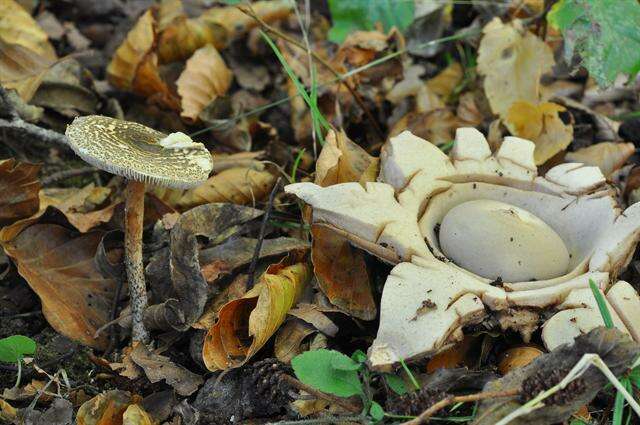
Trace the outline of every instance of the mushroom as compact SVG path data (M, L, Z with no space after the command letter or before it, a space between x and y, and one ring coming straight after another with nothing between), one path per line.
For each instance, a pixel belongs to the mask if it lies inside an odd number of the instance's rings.
M300 183L287 186L285 190L298 196L313 207L312 220L314 224L327 226L346 235L352 243L393 264L397 264L387 279L382 295L380 324L377 336L369 351L369 361L374 368L384 369L401 360L431 355L446 348L462 337L464 327L494 312L502 325L520 330L525 340L539 324L541 309L558 312L545 327L542 335L547 348L571 340L577 328L566 322L567 312L579 307L572 302L590 296L590 279L605 293L630 260L640 236L640 206L635 204L623 211L599 167L567 162L554 167L543 176L538 175L533 156L535 146L531 141L507 136L496 152L492 152L484 136L474 128L457 129L451 156L446 155L434 145L406 131L388 140L381 153L381 168L377 183L368 183L364 188L357 183L345 183L322 188L311 183ZM638 339L637 326L628 329L630 322L637 321L636 301L627 301L634 288L626 288L624 298L615 291L608 298L617 315L616 326ZM597 320L590 319L578 331L587 331ZM598 315L597 310L585 307L585 314Z
M142 240L145 184L150 184L174 188L188 188L198 185L206 180L213 167L211 155L203 144L193 142L190 137L180 132L167 135L137 123L101 116L94 115L76 118L67 128L66 133L70 146L78 156L96 168L127 178L125 213L125 261L131 301L132 317L132 341L147 343L149 336L143 324L143 314L147 304L147 298L142 257Z

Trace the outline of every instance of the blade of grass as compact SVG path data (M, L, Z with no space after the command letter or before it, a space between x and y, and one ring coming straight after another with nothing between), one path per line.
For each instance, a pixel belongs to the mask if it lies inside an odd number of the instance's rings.
M416 390L420 390L420 386L416 379L404 360L405 359L401 359L400 362L403 368L407 374L412 383Z
M306 150L305 148L302 148L296 157L293 164L291 174L291 183L295 183L296 181L296 176L299 165Z
M604 323L607 328L614 328L614 326L611 314L607 306L606 301L602 293L597 286L595 282L591 279L589 279L589 284L593 294L596 300L600 313L603 319Z

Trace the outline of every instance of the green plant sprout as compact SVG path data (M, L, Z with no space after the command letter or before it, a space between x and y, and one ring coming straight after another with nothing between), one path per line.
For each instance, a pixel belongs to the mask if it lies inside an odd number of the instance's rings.
M0 339L0 362L13 363L17 364L17 378L14 387L15 389L20 385L22 369L22 361L25 355L33 355L36 350L36 342L32 339L26 336L20 335L15 335Z

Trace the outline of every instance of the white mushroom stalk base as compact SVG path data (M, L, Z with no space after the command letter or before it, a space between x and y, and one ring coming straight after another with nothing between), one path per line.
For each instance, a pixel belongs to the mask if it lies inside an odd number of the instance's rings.
M573 341L574 337L604 324L588 282L593 280L608 302L615 326L640 342L640 298L632 286L615 278L631 259L640 234L640 202L622 211L599 168L575 163L562 164L550 169L544 177L538 176L533 157L534 146L531 141L507 136L497 152L492 153L483 135L473 128L458 129L450 158L435 146L407 131L389 140L381 152L381 171L377 183L345 183L323 188L311 183L300 183L287 186L285 191L295 194L313 207L313 222L331 227L347 235L353 243L386 261L397 264L388 276L382 295L380 328L368 354L371 365L379 369L391 368L398 360L429 356L461 340L465 326L480 322L492 311L502 327L517 330L527 341L533 331L542 326L542 338L548 349ZM541 314L555 312L544 324Z

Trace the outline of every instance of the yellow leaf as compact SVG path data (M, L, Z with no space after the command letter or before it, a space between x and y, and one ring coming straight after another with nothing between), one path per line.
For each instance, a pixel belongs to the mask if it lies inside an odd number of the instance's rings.
M35 53L44 59L52 61L57 59L53 46L49 43L47 34L41 29L37 23L25 9L13 0L0 0L0 39L10 44L18 44Z
M192 121L196 121L201 111L216 98L225 94L231 85L233 75L216 49L211 44L197 50L186 63L186 68L176 82L178 92L181 96L182 116Z
M137 70L133 81L132 90L135 93L148 98L148 100L173 110L180 110L180 105L179 100L160 76L158 68L158 59L156 53L149 53L144 57Z
M270 193L271 189L275 183L276 177L265 169L255 169L247 167L238 167L225 170L209 178L206 182L195 188L187 190L178 202L178 206L182 208L189 208L206 203L219 202L227 202L240 205L250 204L263 199Z
M23 100L27 103L32 98L39 86L46 72L54 62L43 57L21 45L8 43L0 38L0 84L7 89L14 89Z
M536 146L534 153L534 158L537 165L542 164L555 155L565 149L573 139L573 125L565 124L558 114L566 110L563 106L553 103L547 102L535 105L528 102L515 102L508 110L505 123L510 132L515 135L533 141Z
M202 354L205 365L210 371L238 367L242 365L262 347L284 322L288 312L297 302L304 288L312 276L311 268L303 258L303 252L295 252L280 263L271 265L252 288L242 298L229 302L220 310L217 323L209 329L204 342Z
M18 162L14 159L0 160L0 226L4 226L12 223L20 219L28 217L36 213L39 207L39 200L38 195L41 185L37 177L37 175L40 169L40 165Z
M484 35L480 43L478 54L478 72L485 76L484 85L485 93L493 112L504 118L512 104L517 101L524 101L534 104L538 102L540 89L540 77L551 69L554 63L552 50L540 39L524 28L519 20L515 20L507 24L503 24L499 18L495 18L483 28Z
M622 167L626 162L635 152L635 147L633 143L600 142L584 148L579 149L573 152L568 153L565 157L566 161L571 162L577 162L589 165L598 166L604 175L608 176L615 171Z
M136 404L131 404L126 410L123 415L122 420L122 425L153 425L153 422L150 416L140 405Z
M17 410L13 407L7 402L0 398L0 420L7 421L7 423L12 423L15 418L16 418L17 414Z
M450 97L456 86L462 81L463 75L463 68L458 62L454 62L448 66L434 77L428 80L426 84L431 91L445 100Z
M45 189L40 192L40 209L43 210L49 206L53 206L63 212L71 224L81 232L85 233L99 224L108 222L112 217L115 211L116 204L109 205L104 208L96 210L96 207L104 203L111 192L111 189L106 187L97 187L92 183L80 189L75 188L71 189Z
M120 89L131 90L139 67L148 54L152 49L155 38L155 20L153 14L153 9L149 9L141 16L134 26L129 32L124 42L119 46L107 68L107 77L112 84Z
M226 32L222 27L217 24L205 21L201 19L189 19L185 16L181 16L176 19L163 30L160 34L158 45L158 54L160 63L167 63L187 59L198 49L208 44L212 44L217 48L221 48L225 46L226 42Z
M77 425L123 425L123 414L132 403L136 403L136 396L132 397L129 393L119 390L112 390L99 394L82 404L78 410L76 419Z

